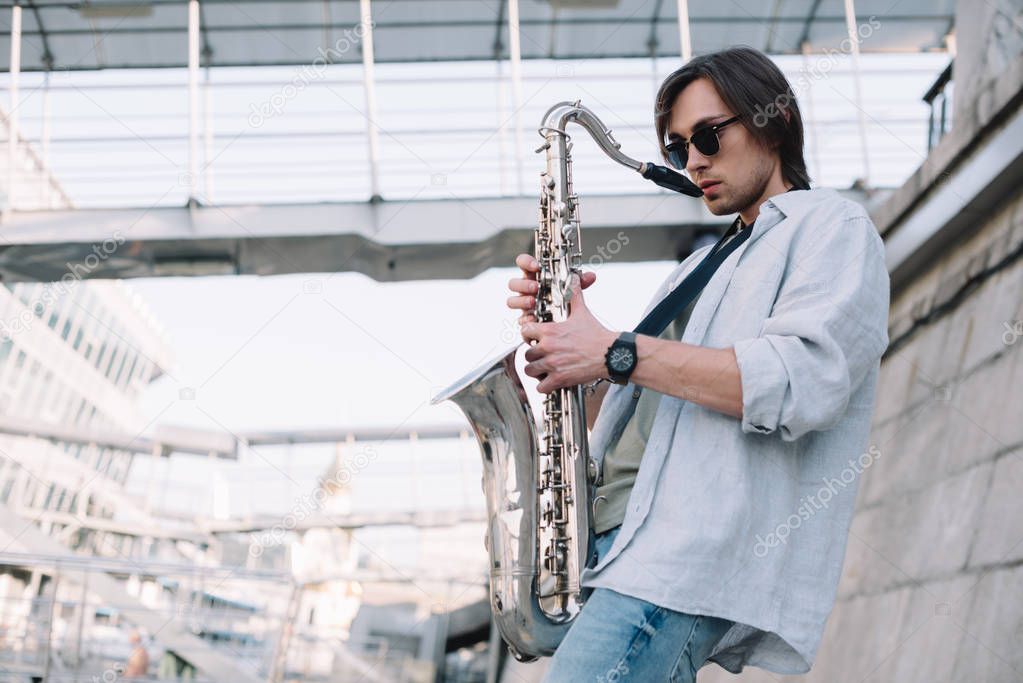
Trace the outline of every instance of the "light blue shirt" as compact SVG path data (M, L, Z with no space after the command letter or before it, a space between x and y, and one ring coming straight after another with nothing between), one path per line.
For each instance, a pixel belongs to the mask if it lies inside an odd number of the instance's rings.
M677 611L721 617L737 622L714 649L709 659L736 674L747 664L788 675L810 670L827 620L833 607L861 472L881 454L868 443L880 359L887 345L889 286L882 241L864 208L827 188L781 193L763 203L748 240L726 259L698 298L681 342L715 348L734 347L741 376L743 412L741 420L666 394L660 401L620 532L604 559L581 575L585 586L609 588ZM610 386L590 435L590 453L599 463L632 414L632 384ZM707 247L693 253L673 271L648 306L650 311L705 255Z

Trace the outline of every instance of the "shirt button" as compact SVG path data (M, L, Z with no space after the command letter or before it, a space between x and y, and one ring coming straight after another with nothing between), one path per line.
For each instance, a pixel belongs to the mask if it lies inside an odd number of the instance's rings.
M639 504L635 504L633 507L634 512L637 512L637 514L640 510L640 506Z

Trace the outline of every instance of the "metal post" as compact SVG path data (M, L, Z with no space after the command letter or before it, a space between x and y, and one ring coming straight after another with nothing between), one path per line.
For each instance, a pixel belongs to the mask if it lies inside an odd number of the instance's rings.
M42 572L37 568L33 568L26 586L22 593L25 595L28 602L28 609L27 614L23 616L24 624L24 632L26 636L19 649L16 661L19 664L23 663L29 647L29 641L28 637L30 628L29 623L34 616L36 602L36 598L40 591Z
M49 681L51 668L52 650L53 626L55 617L57 600L57 595L60 577L59 566L56 566L52 576L53 594L51 601L47 627L46 639L44 657L44 668L43 681Z
M681 55L683 63L688 62L692 56L692 52L688 4L688 0L677 0L677 9L680 37L681 51Z
M204 105L203 109L204 155L203 174L205 203L213 204L213 140L214 132L212 124L212 95L211 70L208 60L204 72L203 101Z
M295 583L292 587L277 639L268 677L271 683L281 683L287 667L287 658L291 637L295 629L302 598L303 584Z
M524 142L521 116L522 98L520 27L518 0L509 0L508 4L509 16L509 43L511 63L512 93L512 103L515 128L514 132L516 167L516 185L519 197L524 194L523 177L523 148Z
M414 513L419 511L418 504L419 500L417 483L420 479L419 475L417 447L418 443L418 438L416 432L410 432L408 437L409 443L409 450L411 477L410 476L411 486L411 506Z
M159 443L154 443L152 453L147 463L149 469L148 476L147 493L144 508L147 514L152 514L154 506L153 502L156 496L156 484L157 480L156 471L161 462L162 448Z
M652 89L651 96L651 100L655 100L660 84L660 80L658 66L658 58L656 52L656 48L654 48L651 58L651 83Z
M44 80L42 96L42 106L41 153L41 161L45 169L49 169L49 149L51 134L51 115L50 88L51 72L48 70L44 72Z
M9 95L10 103L8 115L7 196L5 204L2 208L2 216L5 220L14 206L15 198L16 163L18 136L18 119L22 16L22 8L16 2L12 7L10 41L10 82Z
M198 160L198 137L199 131L198 114L199 29L199 9L198 0L189 0L188 11L188 87L189 109L189 155L188 162L189 172L188 179L189 205L193 204L196 200L199 169Z
M854 0L845 0L845 15L848 35L851 45L851 50L855 103L858 113L858 119L863 167L863 184L865 188L870 188L870 170L867 140L866 116L862 104L862 98L859 59L859 40L855 15Z
M812 86L812 78L807 77L807 88L804 99L807 105L807 115L806 119L807 139L817 184L822 186L823 182L821 179L822 173L819 154L819 144L817 134L817 124L814 109ZM801 46L804 73L809 74L808 65L808 60L810 52L810 42L804 42Z
M379 133L377 123L377 105L375 93L373 31L373 23L371 9L371 0L360 0L360 20L363 32L362 52L363 74L366 105L367 131L369 151L370 175L370 202L379 202L382 198L379 182Z
M85 615L88 595L87 591L88 587L88 569L83 569L82 588L81 598L79 610L78 629L76 636L75 657L75 673L79 674L82 662L82 642L84 627Z
M504 196L508 194L507 169L507 130L505 125L506 113L505 103L506 97L506 86L503 74L503 60L497 54L496 67L497 99L497 117L499 141L498 152L498 162L500 194Z

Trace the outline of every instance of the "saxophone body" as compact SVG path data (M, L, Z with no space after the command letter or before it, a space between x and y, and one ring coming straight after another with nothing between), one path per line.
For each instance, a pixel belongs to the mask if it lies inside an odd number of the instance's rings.
M487 504L490 601L496 625L513 655L522 662L553 654L581 608L586 597L579 580L592 548L591 502L597 466L589 457L583 386L560 388L546 395L538 425L514 363L520 344L478 367L432 399L433 404L449 399L461 408L477 437L483 461L483 488ZM535 316L539 322L561 322L569 317L572 277L581 273L582 256L578 197L572 187L571 141L565 127L570 123L581 124L608 155L660 185L695 196L703 194L685 178L664 167L636 161L622 154L610 132L591 111L577 102L559 102L546 113L539 131L545 141L538 151L546 152L546 169L541 173L539 218L534 237L534 254L539 263Z

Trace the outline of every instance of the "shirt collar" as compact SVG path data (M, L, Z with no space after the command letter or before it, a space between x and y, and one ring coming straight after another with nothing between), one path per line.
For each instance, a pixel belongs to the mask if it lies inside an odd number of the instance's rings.
M791 207L803 197L799 197L799 187L793 186L786 191L773 196L764 201L764 204L770 204L781 211L786 216L789 212L785 210L785 206ZM725 235L729 235L749 227L754 224L747 225L742 221L741 216L737 216L732 225L726 230ZM798 192L794 198L788 194L793 192ZM781 205L777 202L781 199Z
M810 191L794 186L786 191L775 195L765 200L764 204L769 204L777 209L784 215L788 215L801 203L808 198Z

